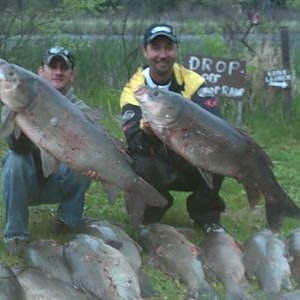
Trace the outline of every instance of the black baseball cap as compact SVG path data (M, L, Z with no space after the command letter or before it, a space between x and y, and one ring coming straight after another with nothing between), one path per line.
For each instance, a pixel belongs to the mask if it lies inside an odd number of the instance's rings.
M166 37L172 41L172 42L177 43L177 38L174 32L174 30L172 26L167 24L155 24L147 28L147 29L144 35L144 44L145 46L151 42L154 39L159 36L163 36Z
M50 66L53 59L59 57L63 59L68 66L68 67L73 69L75 65L75 57L70 50L67 49L63 47L52 47L48 49L43 58L43 64Z

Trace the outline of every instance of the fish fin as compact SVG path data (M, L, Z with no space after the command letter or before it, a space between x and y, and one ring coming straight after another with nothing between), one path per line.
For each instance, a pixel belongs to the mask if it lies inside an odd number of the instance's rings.
M83 109L83 112L87 119L93 123L94 124L100 123L100 125L103 121L105 116L104 110L100 108L96 107L90 107L87 109Z
M146 206L164 207L168 204L167 200L152 186L140 177L135 180L127 190L125 197L125 203L127 211L134 225L139 225L143 223L144 213Z
M41 153L41 157L43 174L45 177L49 177L48 176L56 171L58 167L58 162L50 153L43 149L40 149Z
M14 135L16 139L19 139L21 135L22 131L21 130L18 126L15 125L14 130Z
M102 184L104 191L107 195L110 203L113 204L114 204L118 195L119 191L115 186L111 184L106 182L102 182Z
M273 166L273 163L271 158L270 157L263 148L259 145L257 143L244 129L235 127L235 128L248 142L253 152L256 152L256 154L262 157L272 169Z
M271 230L274 232L278 232L281 225L285 216L300 220L300 210L291 198L282 190L282 193L276 195L276 199L268 193L264 194L266 199L265 204L266 218Z
M2 115L2 119L3 119L2 125L0 129L0 136L3 138L8 136L14 132L15 124L15 120L16 112L10 110L6 110L5 112L6 113Z
M204 180L211 189L214 189L213 178L212 173L208 171L201 168L198 168L198 170L203 178Z
M259 190L253 188L248 186L244 186L246 191L247 195L248 202L251 209L254 209L258 203L260 199L260 194L261 194Z

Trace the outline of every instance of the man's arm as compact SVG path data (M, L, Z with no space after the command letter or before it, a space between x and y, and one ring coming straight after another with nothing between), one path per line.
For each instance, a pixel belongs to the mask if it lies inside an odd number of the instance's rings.
M93 123L97 123L100 119L101 121L101 116L99 112L99 110L94 110L86 104L83 100L78 98L76 94L74 92L74 88L71 86L65 95L67 98L81 110L87 118L87 119Z
M158 143L159 143L159 139L150 132L152 131L145 129L145 130L141 128L142 112L140 107L132 104L126 104L122 109L122 129L124 133L127 143L129 151L134 152L138 152L147 154L151 154L155 149Z

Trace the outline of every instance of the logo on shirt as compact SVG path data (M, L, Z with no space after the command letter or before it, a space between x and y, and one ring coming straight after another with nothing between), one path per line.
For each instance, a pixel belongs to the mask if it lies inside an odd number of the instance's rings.
M203 102L205 106L206 106L210 108L215 108L217 106L217 102L216 99L208 99Z
M202 98L209 97L214 97L214 96L210 88L208 87L201 87L197 92L198 96Z
M131 119L135 116L135 112L132 110L128 110L124 112L122 116L122 122L125 123Z

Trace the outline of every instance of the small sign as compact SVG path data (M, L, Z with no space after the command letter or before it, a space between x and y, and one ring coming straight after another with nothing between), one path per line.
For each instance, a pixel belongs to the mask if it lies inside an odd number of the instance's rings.
M275 70L272 70L264 72L265 74L265 84L271 87L279 88L283 89L288 88L290 88L290 85L292 77L289 70L287 69L279 69Z
M206 80L207 85L212 91L215 95L222 96L230 98L241 98L245 93L245 77L246 71L245 69L246 65L244 61L233 59L216 58L190 55L188 55L185 63L186 67L202 75Z

